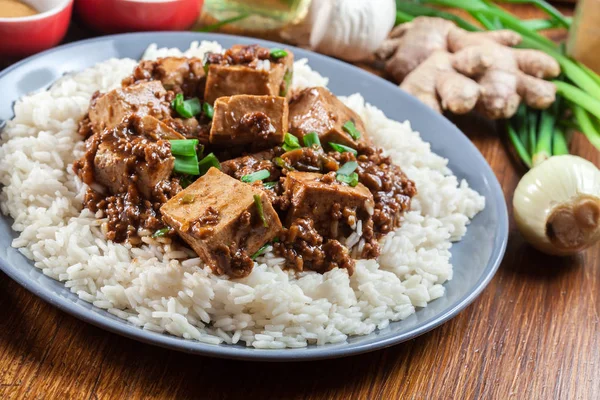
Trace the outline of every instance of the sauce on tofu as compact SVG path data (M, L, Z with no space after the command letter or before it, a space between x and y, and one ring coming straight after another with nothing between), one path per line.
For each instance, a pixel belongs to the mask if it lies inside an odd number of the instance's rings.
M378 239L398 227L416 192L415 184L372 143L361 118L325 88L308 88L293 94L290 88L293 71L293 54L287 50L237 45L221 54L208 54L204 59L173 57L141 62L118 89L93 95L87 115L80 123L80 132L86 141L84 156L74 163L74 170L89 187L83 205L105 219L103 230L109 240L139 244L145 235L164 241L175 240L190 247L215 273L237 278L247 276L252 270L255 260L268 250L285 259L287 267L298 271L311 270L323 273L334 268L344 268L352 275L356 258L376 258L380 252Z

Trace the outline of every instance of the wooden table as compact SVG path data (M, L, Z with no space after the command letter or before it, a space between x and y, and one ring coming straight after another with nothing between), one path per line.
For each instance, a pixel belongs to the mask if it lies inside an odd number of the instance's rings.
M524 243L511 221L510 239L506 256L496 276L480 297L456 318L428 334L388 349L344 359L292 364L257 363L221 360L183 354L143 344L109 333L80 321L43 302L2 274L0 280L0 398L121 399L139 398L274 399L325 399L336 398L359 399L464 399L592 399L600 397L600 245L572 258L553 258L537 252ZM481 151L494 170L502 185L508 203L523 171L509 158L504 142L491 125L479 120L462 118L455 120ZM578 135L572 145L572 151L600 165L600 154ZM521 16L535 15L531 8L517 8Z

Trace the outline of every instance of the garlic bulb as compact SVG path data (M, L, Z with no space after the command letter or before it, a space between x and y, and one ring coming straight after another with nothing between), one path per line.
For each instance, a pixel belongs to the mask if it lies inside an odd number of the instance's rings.
M313 50L349 61L356 61L363 60L371 56L388 35L394 25L396 12L395 0L313 0L306 20L299 25L282 32L283 38L299 45L306 45Z
M521 179L514 193L513 202L515 220L520 231L527 241L542 252L555 255L571 255L588 247L600 239L600 170L592 163L579 157L570 155L553 156L531 170Z

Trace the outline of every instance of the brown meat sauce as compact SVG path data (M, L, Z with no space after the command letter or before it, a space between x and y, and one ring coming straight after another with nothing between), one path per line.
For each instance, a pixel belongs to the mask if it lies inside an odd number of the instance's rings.
M313 270L322 273L335 268L345 268L351 275L355 267L355 258L376 258L380 252L378 240L384 235L400 226L402 216L410 207L411 198L416 195L416 187L397 166L366 138L356 145L357 154L332 151L325 140L322 146L305 147L285 152L279 143L257 153L245 154L240 146L213 146L209 140L212 121L202 113L194 118L183 119L171 108L171 116L157 115L164 125L186 138L198 139L204 147L204 155L214 151L219 160L221 172L239 181L251 174L267 170L268 178L248 183L255 193L264 193L263 201L270 205L273 218L280 220L277 236L273 231L263 246L271 244L276 255L286 258L286 266L298 271ZM98 130L87 115L80 123L79 133L86 139L84 156L73 164L74 172L90 187L84 199L84 206L94 212L101 211L108 221L103 227L108 240L138 244L141 236L161 230L168 238L188 237L184 241L195 240L203 241L226 234L219 231L229 216L220 212L217 206L207 206L201 215L190 216L190 222L180 227L165 224L161 208L171 199L177 197L181 208L206 201L202 195L184 196L187 186L198 177L181 176L172 171L174 163L169 140L149 136L142 125L142 118L133 111L122 123L111 129ZM165 101L171 102L177 93L183 93L185 98L197 97L202 100L206 71L199 59L167 58L154 61L142 61L123 83L123 87L130 87L141 82L161 81L166 91ZM191 246L218 273L237 278L244 277L252 271L254 259L244 246L248 237L232 237L211 247L210 263L197 247ZM258 46L235 46L222 54L208 54L205 60L207 64L256 66L259 60L279 61L270 55L269 50ZM238 125L230 127L232 139L240 133L251 135L258 141L265 141L272 127L269 114L254 110L245 114ZM249 197L249 209L240 210L233 220L232 224L250 235L262 224ZM357 161L358 186L352 187L336 179L336 172L348 161ZM218 202L238 202L237 193L233 192L214 200ZM332 122L336 120L335 108L344 106L336 103L330 106ZM353 235L357 237L350 249L345 244ZM338 113L346 117L352 111L346 108ZM92 98L93 105L103 94L97 93ZM245 151L251 151L256 147L250 144ZM327 101L329 95L323 95L320 101ZM355 124L362 127L362 120Z

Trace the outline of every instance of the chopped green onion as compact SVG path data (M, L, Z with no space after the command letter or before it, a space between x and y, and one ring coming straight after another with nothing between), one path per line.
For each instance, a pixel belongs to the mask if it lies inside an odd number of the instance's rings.
M192 156L196 155L196 147L198 143L198 139L191 139L187 140L169 140L171 147L171 152L173 155L188 156Z
M289 133L286 133L284 139L284 143L282 147L286 152L288 151L295 150L301 148L299 141L297 137Z
M318 134L315 132L311 132L303 136L303 142L305 146L306 147L321 146L320 140Z
M251 259L254 260L265 253L267 248L272 245L269 243L267 243L264 245L256 252L251 256Z
M349 134L353 139L358 140L361 136L361 132L357 130L356 126L352 120L349 120L342 126L343 130Z
M278 48L273 48L272 50L271 48L270 55L271 57L277 59L282 58L287 56L288 54L285 50Z
M156 230L152 236L153 238L162 237L166 235L169 231L170 229L169 227L166 227Z
M343 145L338 143L328 142L329 146L335 151L339 152L340 153L349 152L356 156L358 154L356 150L348 146Z
M203 65L203 69L206 75L208 74L210 65L208 62L205 62Z
M216 156L212 153L210 153L205 157L198 163L199 171L200 172L196 175L203 175L212 167L214 167L218 169L222 169L221 168L220 164Z
M245 175L241 177L241 181L246 183L250 183L261 180L261 181L269 177L271 173L267 170L259 170L259 171L249 174Z
M263 223L263 227L268 227L268 224L265 217L261 199L261 195L255 195L253 196L255 205L257 209L258 214Z
M198 161L195 154L192 156L176 156L173 171L177 173L192 175L199 175Z
M204 113L204 114L207 118L212 119L214 115L214 108L210 104L205 102L205 103L202 104L202 109Z
M349 175L339 174L336 175L336 179L341 182L346 183L352 187L355 187L358 183L358 175L355 171Z
M204 151L205 149L204 145L200 144L197 148L197 156L198 160L201 160L204 156Z
M185 118L189 118L193 117L198 114L201 110L201 104L199 98L193 98L185 101L182 93L178 93L175 98L172 102L171 105L176 111L179 115Z
M351 174L357 169L358 165L359 164L355 161L351 161L347 162L338 169L337 174L340 175L345 175L349 176Z
M179 202L182 204L190 204L194 202L195 198L195 196L194 195L190 193L186 193L180 198Z
M280 157L275 157L273 160L273 161L277 167L291 171L292 171L296 170L291 166L283 159Z
M265 188L270 189L274 189L276 186L278 182L264 182L263 185Z
M280 96L285 98L291 85L293 76L293 72L291 69L287 69L284 75L283 80L283 86L280 91Z

